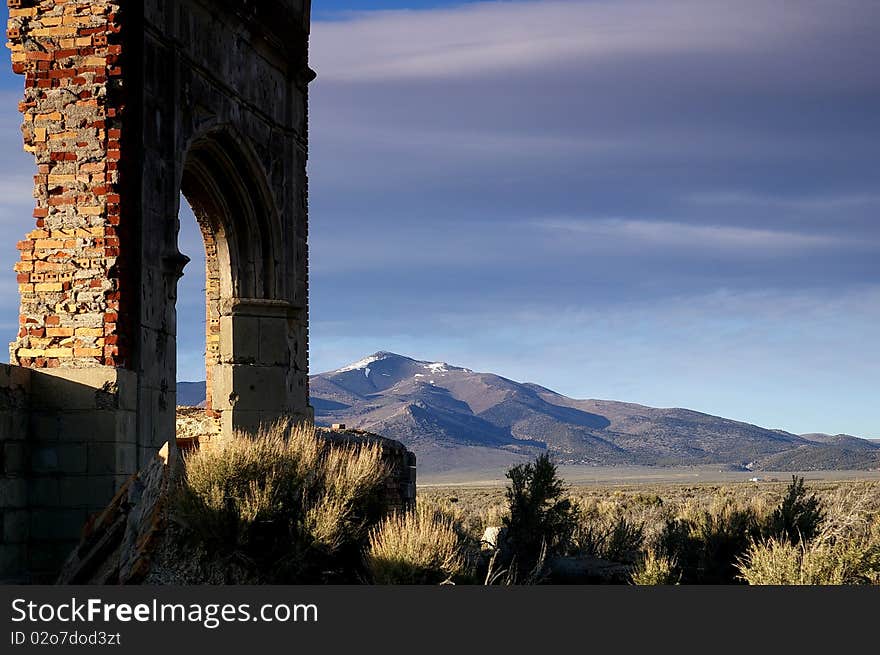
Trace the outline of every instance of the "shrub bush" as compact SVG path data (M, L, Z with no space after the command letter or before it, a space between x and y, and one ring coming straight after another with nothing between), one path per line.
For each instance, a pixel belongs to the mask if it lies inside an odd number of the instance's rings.
M563 554L570 546L577 521L577 511L566 495L565 487L548 455L543 453L532 463L521 464L510 469L505 476L511 481L506 491L508 514L502 522L507 530L507 549L506 558L514 577L532 574L542 557Z
M778 538L754 543L740 565L741 577L751 585L847 585L880 583L880 544L850 541L830 543L819 541L809 544L802 542L796 545Z
M389 476L379 445L331 445L316 435L313 426L280 423L253 436L237 434L190 453L185 459L185 472L176 514L209 551L247 562L261 578L274 582L323 582L329 574L352 580L359 566L369 528L383 518L379 494Z
M808 542L799 531L800 542L794 542L784 536L755 541L739 563L740 576L751 585L827 585L880 584L880 517L876 510L876 487L852 489L837 497L823 517L818 533Z
M633 584L643 586L672 585L678 584L680 578L675 562L666 556L659 555L652 549L647 551L633 572L632 579Z
M780 505L773 511L768 524L768 537L782 538L794 544L804 541L809 541L818 534L824 517L820 501L815 494L808 495L804 486L804 478L793 476Z
M565 539L548 539L557 551L548 553L547 563L575 570L578 555L612 560L626 565L633 564L632 581L639 584L730 584L734 583L809 584L833 583L848 584L880 583L880 484L859 482L816 482L813 490L794 478L790 483L670 485L660 490L662 500L639 487L619 488L574 487L563 492L577 500L569 515L577 524L564 547ZM505 490L455 490L456 506L475 542L487 527L501 524L499 508L504 512L521 505L510 500L527 496L530 485L517 483L506 490L508 503L500 506ZM489 584L523 584L547 579L547 570L510 565L512 546L502 539L503 554L488 550L480 564L479 578ZM422 489L419 498L442 498L451 492ZM542 521L534 517L535 533L545 535ZM521 468L519 478L530 481L533 474L524 475ZM573 555L561 563L557 555ZM544 543L545 536L532 543Z
M844 584L845 570L838 554L828 547L818 546L809 546L804 543L795 544L782 539L770 539L752 544L739 568L743 579L750 585L835 585Z
M460 528L452 517L438 507L427 502L421 502L415 510L390 516L371 531L367 556L367 567L373 582L377 584L433 584L460 579L466 575L468 567L465 544Z
M708 509L694 510L688 515L667 521L666 525L658 540L659 553L677 564L677 570L683 584L731 584L740 581L737 563L747 551L753 540L759 536L759 522L752 507L741 507L727 500Z
M640 558L643 550L645 537L643 524L635 522L630 516L619 510L603 513L588 509L581 509L573 536L572 554L609 560L614 562L633 563Z

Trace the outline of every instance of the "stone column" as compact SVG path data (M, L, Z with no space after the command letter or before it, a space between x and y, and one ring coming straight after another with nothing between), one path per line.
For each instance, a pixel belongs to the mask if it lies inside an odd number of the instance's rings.
M253 299L236 299L221 302L220 335L220 361L212 377L213 410L219 415L221 430L226 433L236 430L255 431L261 425L269 425L282 418L291 417L313 420L313 413L308 404L307 391L300 383L306 369L297 352L300 347L297 340L300 334L303 309L284 301Z

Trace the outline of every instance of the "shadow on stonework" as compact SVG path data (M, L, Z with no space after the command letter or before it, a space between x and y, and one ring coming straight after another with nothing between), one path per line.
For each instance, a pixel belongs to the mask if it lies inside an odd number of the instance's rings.
M0 368L0 528L0 582L44 583L53 581L66 557L79 541L83 526L91 515L104 509L115 493L141 466L155 456L157 449L136 444L136 380L130 372L110 368L34 370L3 364Z

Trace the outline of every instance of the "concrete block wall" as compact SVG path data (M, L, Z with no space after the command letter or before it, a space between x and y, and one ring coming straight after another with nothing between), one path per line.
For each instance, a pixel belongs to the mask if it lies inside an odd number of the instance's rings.
M53 579L60 565L79 540L81 530L90 516L102 510L119 487L137 470L136 415L136 376L131 371L102 367L70 371L34 371L31 378L30 401L30 470L28 479L30 530L28 567L34 579Z
M294 367L295 343L301 329L301 310L284 301L240 299L230 303L221 303L222 315L220 321L220 363L216 366L212 382L213 411L220 417L221 429L227 433L233 429L256 430L261 425L268 425L282 418L292 416L313 420L313 415L308 410L307 389L299 384L303 368Z
M176 398L176 287L187 260L176 247L180 191L192 198L208 254L207 333L207 372L211 412L228 424L248 428L258 414L272 417L288 413L309 417L308 400L307 87L314 75L308 65L309 2L305 0L242 0L124 3L119 0L7 0L10 8L7 36L14 71L26 77L22 103L24 148L36 157L34 228L18 245L21 254L16 269L21 298L20 331L10 349L12 362L33 369L120 368L138 374L137 440L142 464L174 433ZM222 303L249 303L267 302L263 333L270 337L250 372L238 368L246 356L223 362ZM285 393L272 407L247 403L251 385L274 383L282 376ZM232 383L245 385L238 395L244 402L233 411L234 396L225 394L214 412L215 376L230 380L217 366L233 365ZM247 333L247 321L230 314L237 326L226 334ZM285 306L281 317L271 303Z
M143 282L140 314L141 350L159 354L137 362L141 385L141 413L143 441L174 429L173 375L176 329L170 298L174 298L180 259L177 250L178 202L181 191L189 202L203 235L206 255L206 369L208 412L223 431L254 428L288 414L309 419L308 392L307 98L307 86L313 75L308 67L308 1L268 0L261 2L188 0L172 3L149 0L144 3L142 35L143 66L133 86L144 91L138 104L143 115L140 260Z
M42 371L0 364L0 450L3 454L0 481L0 511L3 529L0 550L0 580L43 582L53 580L58 568L78 541L81 529L91 515L102 510L107 502L137 468L136 419L136 378L132 372L107 368Z
M30 370L0 363L0 583L7 581L21 581L28 560L28 543L30 536L30 517L28 509L28 477L30 456L28 438L28 401L30 390Z

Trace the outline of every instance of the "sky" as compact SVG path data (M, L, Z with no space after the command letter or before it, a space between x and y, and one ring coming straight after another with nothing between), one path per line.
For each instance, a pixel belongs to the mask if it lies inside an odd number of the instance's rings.
M880 318L880 78L875 67L880 58L880 4L874 0L622 0L459 2L400 0L347 2L314 0L310 63L318 74L310 98L311 371L329 371L381 349L542 384L566 395L689 408L794 432L824 432L879 437ZM22 82L6 67L0 74L0 265L0 328L13 338L16 327L15 243L30 225L32 159L22 153L15 106ZM179 288L179 379L203 379L203 302L199 238L192 217L182 211L181 249L195 259Z

